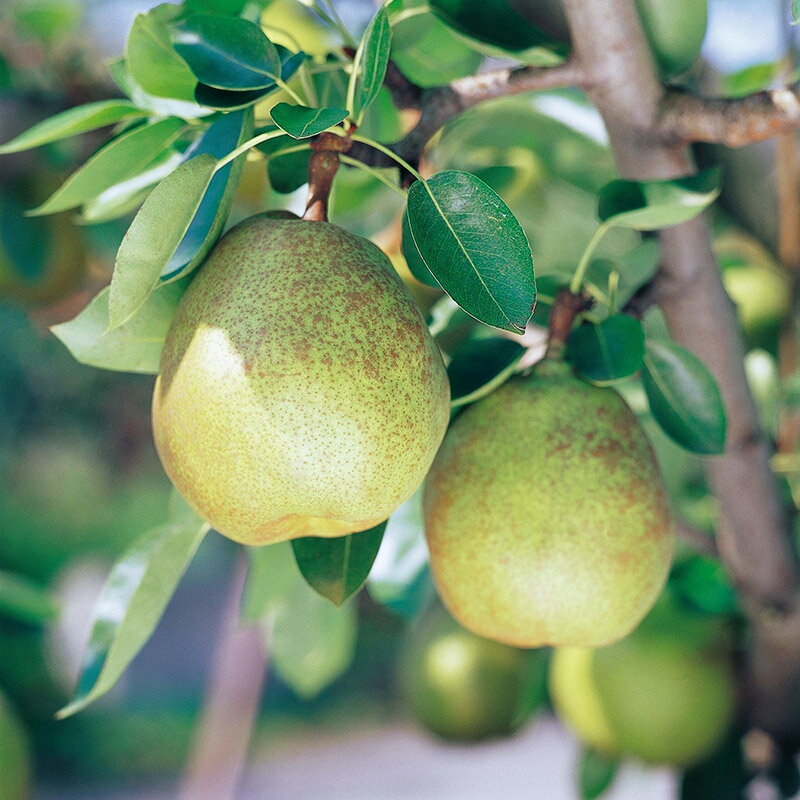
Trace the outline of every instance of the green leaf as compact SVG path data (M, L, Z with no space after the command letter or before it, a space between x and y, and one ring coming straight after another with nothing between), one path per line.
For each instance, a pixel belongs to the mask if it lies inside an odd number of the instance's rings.
M720 390L710 372L696 356L671 342L648 340L646 344L642 376L652 415L667 434L677 443L689 451L705 455L721 454L724 450L726 431L726 417Z
M581 752L579 766L579 787L581 800L594 800L600 797L609 789L615 778L619 767L619 760L602 754L587 748Z
M171 40L170 25L183 16L184 12L178 5L162 4L144 14L137 15L128 35L125 51L125 65L130 76L143 91L156 97L171 98L186 102L193 101L196 80L189 67L176 51Z
M725 569L719 561L708 557L693 555L674 566L669 579L669 585L679 596L684 603L697 610L712 614L736 614L739 610L736 592L732 585ZM709 536L711 542L714 538Z
M52 332L66 346L77 361L92 366L105 369L150 374L158 374L163 343L178 304L186 287L186 282L168 284L152 293L137 312L125 323L109 331L109 287L103 289L78 316L67 322L51 327Z
M358 81L358 106L352 110L355 116L364 111L375 99L383 84L389 60L391 45L391 29L386 8L380 8L367 27L356 52L350 81Z
M173 42L176 50L188 64L198 81L213 88L232 90L250 90L263 88L272 85L281 73L281 60L277 50L258 25L244 19L208 14L194 14L173 25Z
M345 536L332 538L308 537L291 540L298 567L304 578L313 589L339 607L361 588L367 577L378 552L386 525L385 521L371 529Z
M152 634L187 567L209 527L205 522L195 515L188 519L183 515L147 532L130 547L115 564L96 604L92 630L75 697L57 716L63 718L80 711L111 688Z
M0 154L14 153L73 136L85 132L117 123L123 120L130 120L146 116L146 112L127 102L120 100L106 100L86 104L57 114L37 124L0 147Z
M718 197L720 190L720 169L715 167L684 178L661 181L639 181L617 180L606 184L600 191L598 197L598 218L605 224L641 230L656 230L682 223L698 215Z
M109 293L109 325L111 330L125 323L140 309L156 286L162 273L183 240L195 216L213 176L217 161L211 154L201 154L184 163L168 176L152 191L137 214L119 248Z
M439 284L430 271L422 258L411 234L408 218L408 212L404 211L402 219L402 253L406 261L408 267L414 277L423 284L436 288L441 288Z
M304 139L315 135L342 122L348 115L347 110L331 108L311 108L300 105L292 105L283 102L278 104L271 110L270 114L275 124L295 139Z
M43 204L29 213L37 215L54 213L79 206L95 198L112 186L139 173L175 141L185 124L182 119L170 118L155 123L138 126L122 134L105 145L78 170Z
M445 171L435 175L427 182L417 181L410 188L408 198L409 227L416 247L428 268L445 291L466 311L485 324L515 332L522 332L531 315L536 296L533 263L529 244L521 226L501 198L488 186L469 172Z
M747 796L746 787L752 777L745 760L740 739L742 733L734 728L720 747L706 759L688 768L681 777L680 788L680 800L742 800Z
M249 0L184 0L183 5L188 11L204 13L219 14L224 14L234 16L239 16L247 4ZM267 5L263 1L259 5Z
M566 357L582 376L598 384L607 384L629 376L641 369L644 355L644 332L640 321L626 314L618 314L607 318L598 323L585 323L574 329L569 336Z
M53 619L57 616L58 611L52 599L44 589L27 579L17 574L0 570L0 617L8 617L16 621L24 623L38 625Z
M263 624L271 647L272 662L279 675L295 692L304 697L313 697L341 675L351 662L354 653L357 623L354 603L338 608L322 597L306 583L299 571L289 541L276 544L257 548L249 547L250 567L243 600L242 615L244 622Z
M307 150L282 155L278 152L294 145L294 140L287 136L280 136L262 143L257 148L267 155L267 167L270 184L275 191L284 194L292 193L308 181L308 167L311 151Z
M458 407L475 401L489 394L505 382L515 371L526 350L516 342L509 339L498 337L469 339L457 347L447 368L448 376L451 388L451 407Z

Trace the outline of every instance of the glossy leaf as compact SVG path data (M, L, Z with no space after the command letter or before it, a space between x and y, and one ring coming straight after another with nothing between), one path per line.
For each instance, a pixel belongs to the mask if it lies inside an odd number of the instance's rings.
M641 323L636 319L626 314L616 314L605 319L598 323L585 323L574 329L570 334L566 353L567 359L583 377L600 384L610 383L632 375L641 369L644 355L644 333Z
M162 4L146 13L137 15L128 35L125 51L125 65L130 76L143 91L156 97L176 99L185 102L192 101L196 80L191 70L172 45L170 24L181 18L184 12L178 5Z
M192 14L172 27L174 47L187 63L198 81L214 88L232 90L250 90L263 88L272 85L281 72L281 60L277 50L258 25L243 19L210 14Z
M308 537L291 540L296 561L302 575L313 589L339 607L361 588L367 578L380 546L386 525L384 521L371 529L346 536L332 538Z
M137 214L119 248L109 293L109 323L112 330L128 321L142 306L158 283L161 274L183 240L195 216L213 176L217 160L208 153L191 158L163 180L151 193Z
M358 105L352 111L356 116L367 108L375 99L382 86L388 65L391 46L391 29L386 9L381 7L370 22L362 38L355 55L353 71L350 81L357 81L358 91Z
M181 119L171 118L154 123L140 126L122 134L104 146L79 169L44 203L29 213L36 214L48 214L76 207L93 199L112 186L140 172L175 141L185 124Z
M63 718L81 710L112 687L152 634L187 567L209 527L205 522L195 515L183 515L147 532L132 545L114 565L96 604L92 629L75 697L57 716Z
M592 749L584 749L580 755L579 770L579 788L581 800L595 800L605 794L613 782L619 769L619 761L615 758L604 755Z
M646 343L642 376L652 415L667 434L677 443L689 451L705 455L721 454L724 449L726 430L725 412L719 388L710 372L698 358L688 351L670 342L649 339Z
M331 108L311 108L299 105L291 105L287 103L278 103L270 112L272 119L278 127L295 139L304 139L315 135L342 122L348 115L347 110Z
M263 547L249 548L250 565L241 614L245 622L262 623L269 643L273 665L280 676L295 692L304 697L313 697L325 688L349 666L354 653L357 624L354 603L348 603L338 608L322 597L308 585L299 572L290 543L284 542Z
M257 146L267 157L267 169L271 187L277 192L284 194L292 193L308 181L308 165L311 151L307 150L281 155L279 151L295 145L295 141L289 135L273 138Z
M225 226L233 197L247 156L243 154L215 172L204 194L201 202L184 236L162 271L162 277L172 280L182 277L196 268L215 243ZM251 108L219 117L187 151L185 157L187 161L200 155L210 155L221 160L251 136L253 131L253 113Z
M451 407L458 407L475 401L489 394L505 382L515 371L525 352L524 348L516 342L505 338L494 337L467 340L454 351L447 371L451 389Z
M146 112L127 102L120 100L106 100L86 104L64 111L38 123L0 147L0 154L4 154L22 151L126 120L130 120L146 116Z
M71 320L51 328L52 332L66 346L77 361L92 366L105 369L150 374L157 374L164 340L178 304L186 287L185 282L169 284L152 293L137 312L125 323L109 331L109 287L103 289L78 316Z
M436 288L441 288L422 258L411 234L408 218L408 212L404 211L402 221L402 253L406 261L408 267L414 277L423 284Z
M720 169L711 168L689 177L665 181L636 181L620 180L612 181L601 189L598 196L598 218L607 224L639 230L656 230L682 223L698 215L718 197L720 190Z
M58 613L56 606L48 593L41 587L23 576L6 571L0 570L0 619L5 617L27 624L39 625L55 618Z
M435 175L427 182L417 181L410 188L408 198L409 227L416 247L428 268L445 291L466 311L485 324L520 333L530 318L536 295L532 257L527 239L520 225L501 198L488 186L470 173L446 170Z

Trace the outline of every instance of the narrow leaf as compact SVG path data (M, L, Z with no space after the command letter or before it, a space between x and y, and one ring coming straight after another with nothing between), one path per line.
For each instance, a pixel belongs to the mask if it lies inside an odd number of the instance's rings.
M410 187L408 199L408 217L411 234L422 259L441 286L464 310L485 324L515 332L522 332L531 315L536 295L533 263L529 244L521 226L501 198L488 186L470 173L444 170L427 181L417 181Z
M361 588L367 577L380 547L386 525L385 521L371 529L346 536L332 538L308 537L293 540L292 545L297 564L301 573L311 587L339 607Z
M579 786L581 800L595 800L605 794L615 779L619 768L619 760L602 754L592 749L585 749L581 752L579 767Z
M634 374L641 368L644 355L644 332L640 321L628 315L618 314L607 318L598 323L585 323L572 331L569 337L566 357L583 377L600 384L611 383Z
M391 29L386 8L380 8L369 24L356 52L351 80L358 80L358 108L353 108L353 113L357 115L369 107L382 87L388 64L391 46Z
M170 118L152 124L139 126L122 134L105 145L78 170L43 204L29 213L37 215L48 214L73 208L90 201L112 186L141 172L174 142L185 124L181 119Z
M0 570L0 618L7 617L23 623L39 625L56 617L58 612L54 602L46 591L36 584L20 575Z
M190 159L163 180L151 193L134 219L119 249L109 295L109 329L118 327L129 320L142 306L158 283L159 277L179 246L195 216L213 175L217 160L207 153Z
M718 197L720 190L720 169L710 168L697 174L683 178L663 181L639 181L615 180L601 188L598 195L598 218L607 224L639 230L656 230L682 223L698 215Z
M645 347L643 382L653 416L665 432L678 444L690 451L705 455L721 454L724 450L726 431L726 420L724 406L718 385L704 364L693 354L671 342L648 340Z
M343 121L348 115L347 110L331 108L311 108L299 105L291 105L287 103L279 103L271 110L270 114L275 124L296 140L313 136Z
M451 388L451 407L458 407L475 401L489 394L505 382L515 371L525 352L525 348L514 341L499 337L466 340L453 353L451 361L447 368L448 376Z
M96 604L92 630L75 697L57 716L63 718L79 711L111 688L152 634L187 567L209 527L205 522L195 516L190 520L171 521L144 534L115 564Z
M37 124L0 147L0 154L4 154L22 151L122 121L145 117L146 112L127 102L120 100L108 100L90 103L64 111Z

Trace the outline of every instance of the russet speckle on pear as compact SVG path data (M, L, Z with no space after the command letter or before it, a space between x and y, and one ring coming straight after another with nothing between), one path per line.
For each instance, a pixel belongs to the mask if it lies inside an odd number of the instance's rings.
M219 532L245 544L266 544L302 536L339 536L369 528L388 517L421 483L443 437L449 417L449 386L441 357L408 291L377 246L332 224L258 215L235 227L219 241L182 300L166 340L152 405L156 446L168 476L189 503Z
M664 584L672 558L673 538L670 510L650 445L631 411L615 391L588 384L574 376L566 364L547 361L530 378L515 377L486 398L465 410L452 425L427 478L424 504L426 532L434 578L445 605L463 626L482 636L521 647L549 645L600 646L619 639L631 631L651 607Z

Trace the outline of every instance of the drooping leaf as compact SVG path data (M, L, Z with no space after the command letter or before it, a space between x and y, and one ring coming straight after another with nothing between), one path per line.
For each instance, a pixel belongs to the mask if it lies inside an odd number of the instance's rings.
M408 212L404 211L402 221L402 252L408 267L414 277L423 284L436 288L441 288L436 280L426 265L419 252L411 234L408 218Z
M7 617L19 622L28 624L39 625L55 618L58 613L57 607L49 595L43 588L20 575L6 571L0 570L0 618Z
M14 153L73 136L125 120L131 120L146 116L146 112L123 100L104 100L90 103L66 110L38 123L0 147L0 154Z
M586 748L581 752L579 766L578 780L581 800L595 800L605 794L613 782L619 769L619 760L602 754L592 749Z
M526 351L518 342L499 337L469 339L455 349L447 369L451 390L451 407L457 407L474 402L495 390L513 374Z
M408 199L409 228L421 257L442 288L466 311L485 324L515 332L523 331L531 315L536 296L533 262L528 241L520 225L501 198L488 186L470 173L454 171L436 173L428 182L417 181L410 187Z
M380 8L367 27L356 52L353 70L350 81L355 81L358 88L357 108L350 109L355 116L364 111L375 99L383 83L389 60L391 45L391 29L386 8Z
M57 716L63 718L79 711L111 688L152 634L187 567L209 527L205 522L195 515L183 515L146 533L131 546L114 565L95 607L93 625L75 697Z
M185 281L167 285L153 292L138 311L125 323L109 331L108 287L102 290L76 318L50 328L55 336L62 341L76 360L87 365L105 369L150 374L157 374L164 340L175 311L186 287Z
M569 336L566 357L582 376L596 383L603 384L611 383L634 374L641 368L644 355L644 332L640 321L626 314L616 314L605 319L598 323L587 322L574 329Z
M280 676L296 693L310 698L322 691L348 667L353 657L357 624L354 603L348 603L338 608L322 597L308 585L299 572L290 543L284 542L263 547L249 548L250 565L241 614L245 622L263 624L271 649L272 663Z
M346 536L332 538L308 537L291 540L296 561L302 575L313 589L339 607L362 587L367 577L378 552L386 525L385 521L371 529Z
M639 230L656 230L682 223L698 215L716 199L720 191L720 170L714 167L688 177L662 181L638 181L620 180L612 181L601 189L598 195L598 218L607 224Z
M193 14L172 25L174 47L188 65L198 81L213 88L231 90L250 90L263 88L272 85L281 73L281 61L277 50L258 25L244 19L210 14Z
M193 221L214 173L217 161L211 154L203 154L190 159L163 180L151 193L137 214L120 246L110 287L109 300L109 323L111 329L118 327L129 320L142 306L157 285L160 276L179 246Z
M678 444L690 451L705 455L721 454L724 450L726 429L725 410L718 385L706 367L695 355L674 343L657 340L647 340L645 347L642 377L644 386L653 416L665 432Z
M331 108L311 108L299 105L291 105L287 103L279 103L271 110L270 114L275 124L295 139L304 139L315 135L342 122L348 115L347 110Z
M175 141L186 123L174 117L150 124L139 126L122 134L104 146L80 168L44 203L29 213L36 214L49 214L79 206L95 198L108 188L140 172L150 164Z
M292 193L308 181L308 164L311 152L310 150L298 151L283 155L278 151L291 147L295 144L294 140L287 135L268 140L258 145L258 149L265 153L267 157L267 169L271 187L277 192L285 194Z

